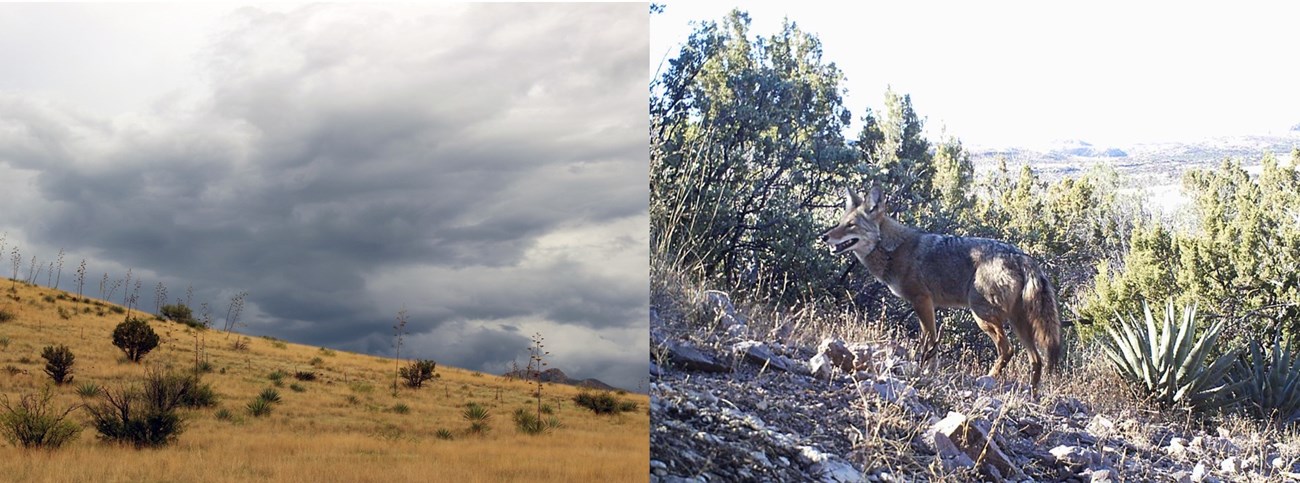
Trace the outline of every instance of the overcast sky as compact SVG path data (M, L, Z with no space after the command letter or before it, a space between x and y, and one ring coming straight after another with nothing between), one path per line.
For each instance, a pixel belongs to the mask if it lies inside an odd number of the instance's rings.
M634 390L644 389L647 362L648 265L646 60L649 34L645 4L315 5L0 5L0 232L6 232L5 262L13 246L44 264L67 250L61 288L69 289L78 261L88 259L87 295L97 296L101 276L121 279L129 269L144 281L140 304L152 309L155 283L164 282L173 301L193 285L195 306L209 301L220 319L231 295L245 289L249 294L241 331L311 344L391 356L394 317L405 306L411 320L402 354L500 374L513 359L526 364L529 337L540 331L552 354L551 367Z
M822 39L825 61L835 62L847 76L847 103L854 115L854 135L867 105L879 111L887 85L910 95L931 136L943 130L975 146L1038 145L1076 138L1103 145L1176 140L1184 141L1222 135L1282 133L1300 122L1300 64L1296 64L1296 19L1300 17L1300 5L1293 2L1054 2L1026 1L972 2L966 1L854 2L851 7L839 2L668 0L664 14L651 15L650 73L664 69L693 29L692 21L719 20L735 6L750 13L753 34L767 36L776 33L785 17Z

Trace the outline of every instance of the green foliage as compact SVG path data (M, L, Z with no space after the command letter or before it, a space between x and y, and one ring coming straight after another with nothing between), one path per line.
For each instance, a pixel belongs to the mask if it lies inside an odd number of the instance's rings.
M266 388L258 394L258 398L265 400L272 403L277 403L281 402L281 397L278 391L273 388Z
M294 375L295 379L302 381L314 381L319 377L316 373L312 371L296 371Z
M136 318L131 318L117 325L112 334L113 345L122 350L131 361L138 362L146 354L158 346L160 339L146 321Z
M1269 351L1262 350L1258 341L1252 341L1228 374L1228 379L1235 383L1234 395L1241 401L1242 408L1253 417L1283 426L1288 425L1300 420L1300 360L1291 344L1274 343Z
M398 403L391 407L391 411L397 414L409 414L411 410L409 406L403 403Z
M438 439L445 440L450 440L454 439L454 434L449 430L444 428L440 428L436 430L435 435Z
M1181 319L1175 312L1174 304L1170 300L1159 325L1144 302L1145 324L1132 317L1117 316L1113 323L1105 328L1107 337L1100 338L1105 354L1120 375L1135 385L1140 393L1165 406L1184 405L1200 410L1214 409L1233 403L1232 393L1238 385L1224 378L1236 358L1235 352L1220 356L1210 362L1209 358L1223 326L1221 318L1197 335L1195 307L1184 307Z
M200 407L215 404L215 397L210 388L200 384L198 377L192 374L178 374L149 369L141 386L116 390L105 389L101 391L102 401L86 406L96 429L104 440L134 445L138 448L164 446L174 441L183 430L183 419L177 410L182 407Z
M75 357L69 348L65 345L60 345L56 346L45 346L41 355L46 361L44 370L46 374L50 376L56 385L61 385L72 381L73 377L71 374L75 363Z
M56 449L76 439L82 428L73 422L64 420L77 406L72 406L61 412L54 408L51 403L53 395L48 386L39 394L31 394L22 396L16 405L11 405L7 396L0 399L0 433L6 440L15 445L27 448Z
M1225 160L1216 170L1192 170L1184 176L1184 189L1192 200L1190 229L1172 233L1160 227L1149 227L1134 233L1122 263L1100 264L1096 287L1086 298L1082 311L1092 316L1126 309L1138 298L1161 299L1174 295L1180 304L1199 304L1230 320L1239 321L1226 329L1230 345L1241 347L1247 338L1270 338L1280 336L1290 339L1300 336L1300 273L1294 269L1300 262L1300 219L1294 211L1300 200L1300 177L1295 168L1300 156L1298 149L1287 166L1276 161L1272 155L1264 155L1259 176L1251 177L1238 161Z
M594 392L583 390L573 398L574 402L580 406L587 408L598 414L615 414L621 412L628 412L635 411L637 407L636 402L619 400L614 394L609 391Z
M841 134L852 116L842 105L843 75L833 63L823 62L821 41L788 21L777 34L761 40L750 38L748 15L735 10L719 23L705 22L695 31L665 74L651 88L651 243L659 253L727 285L743 283L767 286L779 295L796 296L803 287L780 284L787 279L801 284L822 282L812 274L831 273L837 262L821 253L815 242L822 225L816 213L842 184L861 185L865 175Z
M432 360L414 360L409 366L400 368L398 373L408 387L417 389L421 387L424 382L434 378L436 367L436 362Z
M302 385L295 383L289 385L289 389L295 392L304 392L306 391L306 387Z
M0 309L0 323L8 322L13 320L17 317L14 313L9 311L5 309Z
M175 304L162 305L159 311L162 318L198 329L207 329L204 324L194 318L191 308L184 304L179 303Z

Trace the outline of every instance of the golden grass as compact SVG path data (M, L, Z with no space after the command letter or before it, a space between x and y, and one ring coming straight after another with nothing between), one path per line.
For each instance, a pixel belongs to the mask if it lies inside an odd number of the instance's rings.
M395 398L392 393L394 362L389 359L251 337L248 350L233 350L231 342L243 336L215 330L197 331L176 323L150 320L163 343L144 358L144 364L129 363L111 341L112 328L125 318L101 301L78 302L65 292L18 283L12 292L10 280L0 281L0 309L16 316L0 325L0 394L14 402L20 395L34 393L50 381L39 353L45 345L67 344L76 356L72 383L54 389L56 407L82 404L75 386L86 381L114 389L140 381L148 364L182 370L194 367L197 338L214 370L203 377L220 395L218 408L184 411L187 427L174 444L160 449L140 450L100 441L83 410L71 417L86 428L76 441L56 451L28 451L0 441L0 473L5 481L281 481L286 482L363 481L644 481L648 479L649 433L648 396L630 393L620 398L637 402L638 411L602 417L572 403L577 387L546 384L542 402L552 407L562 427L548 434L532 436L519 433L510 416L516 408L537 408L530 384L440 365L437 378L418 391L402 387ZM277 369L286 373L279 390L282 400L268 417L253 418L244 407L273 382L266 376ZM460 411L471 401L491 410L490 431L483 435L469 435ZM316 371L318 379L306 383L293 378L294 371ZM229 422L214 417L220 407L236 416ZM439 428L455 433L450 441L437 437ZM391 410L398 402L410 408L405 415ZM289 389L292 383L306 389L300 392ZM321 358L318 368L311 364L312 358Z

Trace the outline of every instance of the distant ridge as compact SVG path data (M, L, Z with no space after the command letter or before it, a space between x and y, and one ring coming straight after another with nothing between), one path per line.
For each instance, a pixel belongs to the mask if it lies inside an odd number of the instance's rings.
M540 379L544 382L550 382L602 390L617 390L619 389L594 378L589 378L580 380L571 378L558 368L553 368L540 372ZM508 378L527 379L531 379L526 370L516 370L508 371L502 375Z

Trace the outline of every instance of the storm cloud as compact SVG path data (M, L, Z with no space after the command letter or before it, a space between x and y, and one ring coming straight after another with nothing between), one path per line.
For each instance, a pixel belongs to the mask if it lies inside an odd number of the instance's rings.
M5 191L0 227L14 244L48 262L63 248L72 262L88 257L89 280L107 271L116 280L130 267L148 285L164 281L174 299L192 284L196 298L221 309L236 291L249 291L244 332L376 354L390 353L394 317L404 306L412 320L404 354L437 359L443 364L498 372L519 358L534 332L546 336L555 368L635 390L644 379L647 353L648 253L645 71L649 25L643 4L446 4L429 6L310 6L278 12L245 7L223 17L205 45L191 56L198 80L132 111L106 115L25 91L0 89L0 189Z

